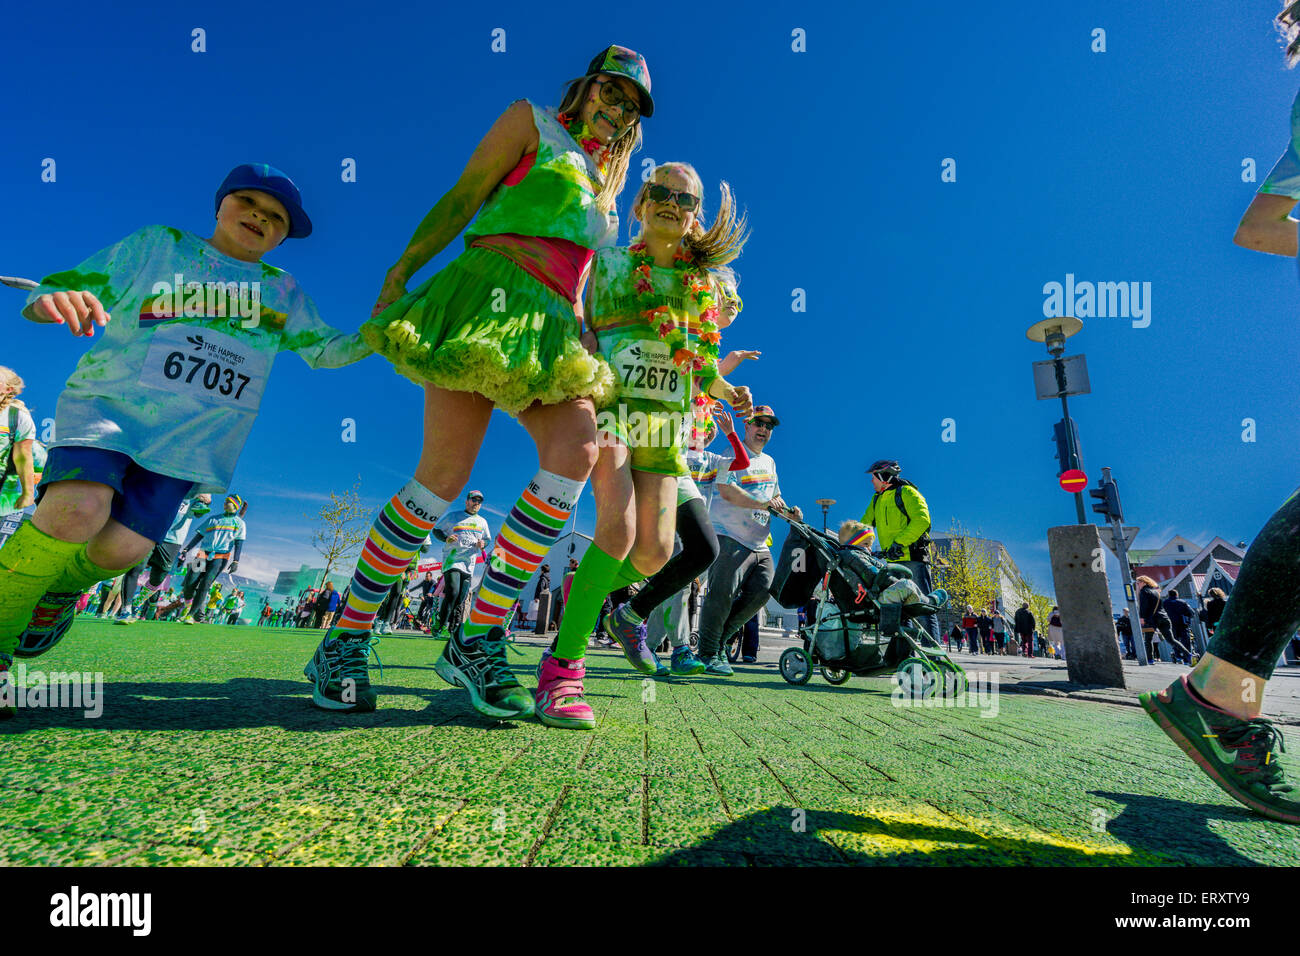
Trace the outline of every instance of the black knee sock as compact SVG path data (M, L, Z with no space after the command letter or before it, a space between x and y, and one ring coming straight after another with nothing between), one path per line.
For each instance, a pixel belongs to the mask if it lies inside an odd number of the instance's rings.
M719 544L709 519L707 508L702 500L694 499L679 506L677 510L677 532L682 541L682 550L672 558L654 575L649 578L629 603L632 611L644 620L661 604L690 584L693 579L708 569L719 553Z
M1300 589L1295 585L1300 572L1300 492L1294 493L1271 517L1249 548L1223 614L1207 652L1265 680L1271 677L1278 657L1300 624Z

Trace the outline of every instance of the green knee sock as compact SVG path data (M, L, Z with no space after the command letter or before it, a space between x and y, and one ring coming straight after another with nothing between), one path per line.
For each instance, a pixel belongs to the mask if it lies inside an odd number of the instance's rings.
M0 551L0 653L11 654L18 638L27 627L33 610L42 596L60 580L78 552L84 553L85 544L62 541L39 530L29 519L23 523Z
M62 575L49 590L56 592L81 592L98 582L114 578L130 569L110 570L99 565L89 559L87 552L87 545L82 545L65 567Z
M578 568L571 585L555 647L554 656L570 660L584 659L588 638L595 625L605 598L615 587L614 583L623 563L593 544L587 551Z
M611 591L620 589L645 580L649 575L639 571L633 564L631 557L624 561L615 578Z

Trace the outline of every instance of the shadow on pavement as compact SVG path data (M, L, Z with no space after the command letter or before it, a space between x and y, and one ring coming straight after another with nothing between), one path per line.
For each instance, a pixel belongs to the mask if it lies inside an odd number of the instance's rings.
M261 728L276 726L289 731L333 731L369 727L393 727L455 725L485 729L509 729L514 724L484 717L473 710L466 694L460 688L420 689L374 684L379 696L379 708L371 713L331 712L318 709L311 704L311 685L304 680L296 681L238 678L223 683L143 682L107 682L103 685L102 712L98 718L86 718L82 710L62 707L20 708L17 716L0 724L0 736L58 727L72 727L88 730L216 730ZM412 697L423 700L427 705L419 710L384 707L384 701L399 697Z
M1041 838L986 835L954 824L886 821L865 813L806 809L801 833L793 830L796 808L779 807L761 811L729 825L696 846L669 852L653 866L709 865L992 866L1050 865L1061 866L1158 866L1189 865L1253 866L1261 865L1237 852L1208 829L1210 819L1239 820L1252 814L1218 805L1190 804L1162 798L1099 792L1098 796L1125 804L1125 810L1108 823L1108 834L1128 845L1130 853L1099 848L1092 852L1044 831ZM879 852L858 851L842 838L833 846L824 837L831 833L850 834L878 840ZM914 851L903 847L908 841L919 845ZM923 846L919 844L962 844L958 846Z

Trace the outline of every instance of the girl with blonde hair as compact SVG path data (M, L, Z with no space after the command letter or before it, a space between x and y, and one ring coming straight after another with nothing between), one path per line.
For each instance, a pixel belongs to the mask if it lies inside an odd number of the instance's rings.
M631 247L598 251L587 291L588 346L597 347L613 368L619 389L616 403L603 409L597 419L601 450L592 477L598 517L595 537L575 576L553 654L541 662L535 704L540 721L554 727L594 729L594 713L584 698L585 648L606 596L659 570L672 554L679 477L690 475L684 457L688 424L692 420L693 384L698 384L700 403L710 398L725 400L742 415L753 405L748 389L731 386L719 373L716 283L707 272L735 260L748 237L744 217L737 217L729 186L722 184L719 212L711 226L703 225L702 182L694 168L684 163L660 164L636 194L631 211L641 227ZM645 629L606 626L632 664L644 673L655 674L660 666L645 641ZM627 616L626 604L615 613Z
M24 389L24 380L11 368L0 366L0 515L25 509L35 503L36 478L36 461L34 447L36 432L35 423L26 405L17 397ZM17 475L18 487L8 492L4 487L12 475Z

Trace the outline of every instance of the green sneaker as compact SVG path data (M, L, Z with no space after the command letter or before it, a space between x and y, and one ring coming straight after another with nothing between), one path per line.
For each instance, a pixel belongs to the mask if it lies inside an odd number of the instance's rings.
M1155 722L1218 786L1235 799L1261 815L1287 823L1300 823L1300 795L1288 781L1276 755L1284 751L1282 736L1276 726L1266 719L1241 720L1211 705L1198 702L1190 692L1184 675L1163 691L1143 693L1139 698L1141 704Z
M312 658L303 669L304 676L313 683L312 703L317 707L328 710L350 712L373 712L376 708L377 694L369 682L369 657L378 641L368 633L338 632L347 633L347 637L330 638L336 631L330 631L318 646ZM375 651L376 662L381 664Z
M734 676L734 671L727 660L724 652L719 651L715 656L706 662L705 673L710 675L727 677Z
M535 710L534 696L523 687L510 671L506 659L505 633L503 628L493 627L482 637L468 644L461 642L462 629L458 627L435 664L435 670L444 681L454 686L460 686L468 691L473 707L483 715L499 719L519 719L532 716Z

